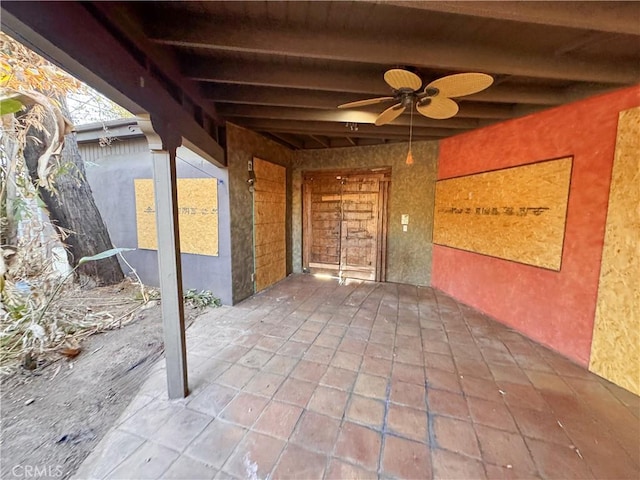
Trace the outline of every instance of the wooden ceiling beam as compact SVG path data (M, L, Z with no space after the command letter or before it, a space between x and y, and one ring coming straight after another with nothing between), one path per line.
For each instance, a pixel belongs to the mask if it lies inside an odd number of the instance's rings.
M462 100L459 103L460 107L459 111L456 115L456 118L469 118L488 119L505 120L514 117L513 106L506 104L476 103ZM534 108L540 110L549 108L549 105L527 105L531 108Z
M368 93L384 96L392 94L392 89L383 81L384 67L374 69L357 67L348 70L328 69L303 65L296 65L292 75L292 69L283 64L260 61L256 62L230 61L231 60L211 61L210 57L195 55L186 55L181 66L183 75L191 79L205 82L289 88L295 88L341 92Z
M212 62L210 57L191 55L186 57L183 67L183 74L189 78L205 82L220 83L234 85L248 85L256 87L271 87L345 93L349 92L367 95L362 97L391 95L392 91L383 79L384 68L374 69L356 68L348 71L306 66L295 66L295 75L286 66L276 63L262 62L254 63L238 61L230 61ZM559 104L567 101L562 90L542 87L500 85L511 77L497 76L496 80L490 89L461 99L461 100L510 103ZM597 94L611 88L607 85L590 84L585 86L585 93ZM423 78L425 84L436 78ZM208 87L205 83L202 87L206 93Z
M561 56L566 55L574 50L579 49L591 45L595 43L606 42L608 39L609 34L601 32L587 32L574 40L573 42L569 42L556 49L554 52L554 56Z
M369 112L350 110L339 110L286 107L277 107L254 105L230 104L218 103L218 113L225 118L245 117L269 119L309 121L369 123L373 124L379 113L390 104L381 105L378 112ZM426 127L462 129L470 129L488 125L490 122L464 118L454 118L442 120L430 119L416 113L413 118L413 126L418 127ZM393 125L402 125L409 126L411 121L408 112L393 121Z
M350 142L348 142L346 138L336 137L328 139L328 140L330 144L330 148L343 148L347 147L352 146Z
M576 101L593 95L607 93L616 89L611 87L605 88L599 86L595 87L589 84L578 84L564 89L563 94L565 99L565 103Z
M485 18L520 22L614 33L639 35L640 5L636 2L580 2L574 1L566 2L480 1L394 1L374 2L415 9Z
M201 88L202 93L205 98L216 102L235 103L239 104L310 108L325 108L334 109L338 105L354 100L369 98L369 95L355 95L346 93L330 92L316 92L311 95L309 91L293 88L256 87L243 85L230 85L204 84Z
M384 140L389 142L393 141L408 142L408 136L403 136L395 134L379 134L367 132L353 132L355 133L350 137L355 140L357 145L361 145L360 139L364 139L368 138L373 139ZM293 135L308 136L311 131L301 128L302 129L280 131L280 129L268 130L261 128L253 128L250 124L246 128L260 132L267 132L272 134L279 133L288 133ZM413 142L420 141L439 141L446 137L442 136L420 135L413 134ZM344 132L331 131L321 132L325 136L332 139L337 138L345 139Z
M268 137L270 137L275 141L295 150L296 149L305 149L305 143L296 137L296 136L281 132L275 132L261 131L260 133Z
M169 51L149 41L144 34L141 25L136 22L130 11L131 4L112 2L93 2L90 7L97 10L97 14L105 19L111 27L119 29L119 34L127 38L136 45L136 49L142 50L148 58L148 67L154 65L175 83L192 97L198 100L199 92L197 83L181 74L180 61L175 52ZM214 105L208 105L208 114L217 120L217 116Z
M318 135L312 135L309 135L313 140L325 148L330 148L330 144L327 140L323 139Z
M400 33L392 39L377 35L373 32L324 30L320 32L312 32L307 29L290 27L269 27L267 23L232 22L222 17L214 18L201 17L184 18L180 24L172 21L158 21L149 26L151 39L158 43L171 46L223 51L238 51L306 58L388 65L412 65L418 67L449 69L456 71L472 71L540 78L609 83L629 85L637 82L640 78L640 65L633 61L626 63L610 60L588 62L577 58L559 58L548 55L475 44L469 45L456 42L430 42L427 49L422 38L404 36Z
M332 109L343 103L375 97L375 93L371 94L361 93L327 92L316 89L312 91L307 91L300 88L279 88L259 86L216 84L207 83L201 86L202 95L208 99L220 102L278 106L288 106L306 108L328 108ZM459 98L461 104L469 102L504 103L521 103L539 105L559 105L573 98L573 93L568 94L566 90L540 87L511 86L502 84L471 96ZM610 89L599 85L586 85L580 92L585 97L601 93ZM487 107L487 111L495 112L496 108ZM376 111L368 109L362 109L366 111Z
M247 119L235 119L233 123L258 131L281 132L345 137L346 136L363 137L367 136L380 137L394 137L409 138L409 128L404 126L387 125L378 127L374 125L364 124L357 124L357 130L351 130L343 124L324 122L304 122L283 120ZM445 137L464 132L465 130L456 129L413 127L413 137L430 137L434 138Z

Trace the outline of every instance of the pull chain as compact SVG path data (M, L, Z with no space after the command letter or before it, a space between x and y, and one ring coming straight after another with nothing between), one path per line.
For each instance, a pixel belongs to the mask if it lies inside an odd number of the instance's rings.
M411 105L410 118L410 130L409 147L408 154L406 160L406 165L412 165L414 162L411 149L412 139L412 128L413 112L413 108L414 106L412 101Z

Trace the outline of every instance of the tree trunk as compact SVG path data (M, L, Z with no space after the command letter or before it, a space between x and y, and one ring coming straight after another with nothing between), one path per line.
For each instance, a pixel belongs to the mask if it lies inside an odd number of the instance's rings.
M75 266L82 257L94 255L113 247L107 228L95 203L90 186L86 178L84 164L79 151L75 132L66 136L60 161L64 171L55 177L54 187L57 192L52 192L40 187L39 192L48 209L51 222L71 233L63 242L67 247L67 254L70 265ZM81 282L100 286L119 283L124 276L116 255L99 261L85 263L78 270ZM24 149L24 158L31 178L35 183L38 179L37 166L39 156L44 152L48 143L42 131L31 128L29 134L41 141L28 141ZM47 130L52 131L50 118L46 122ZM63 113L67 114L65 101L61 101Z

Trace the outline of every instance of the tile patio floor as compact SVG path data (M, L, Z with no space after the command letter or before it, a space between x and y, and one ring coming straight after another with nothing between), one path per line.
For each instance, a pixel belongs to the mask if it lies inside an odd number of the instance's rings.
M353 281L341 287L335 282L297 274L235 307L223 307L197 319L187 332L191 394L186 400L167 401L163 360L114 427L78 471L76 478L251 479L375 479L590 478L611 479L640 477L640 399L600 378L508 328L430 288Z

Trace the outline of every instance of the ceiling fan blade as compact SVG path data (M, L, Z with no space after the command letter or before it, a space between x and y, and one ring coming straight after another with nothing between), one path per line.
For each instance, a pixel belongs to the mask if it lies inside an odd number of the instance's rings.
M415 74L409 71L402 69L390 69L384 73L384 79L394 90L409 89L415 91L419 89L422 85L421 79Z
M481 73L463 73L446 76L429 83L425 88L425 92L431 89L436 89L440 92L437 94L446 97L458 97L473 94L481 91L489 87L493 82L493 78L489 75Z
M398 103L388 108L379 115L375 121L375 126L381 126L389 123L395 119L399 116L405 111L406 107L402 103Z
M341 109L354 108L381 103L387 101L393 100L395 97L388 96L386 97L382 97L363 100L351 102L344 104L338 106L337 108Z
M435 119L446 119L455 116L459 109L459 107L457 103L449 98L437 96L426 99L422 105L418 104L417 107L418 112L427 117Z

